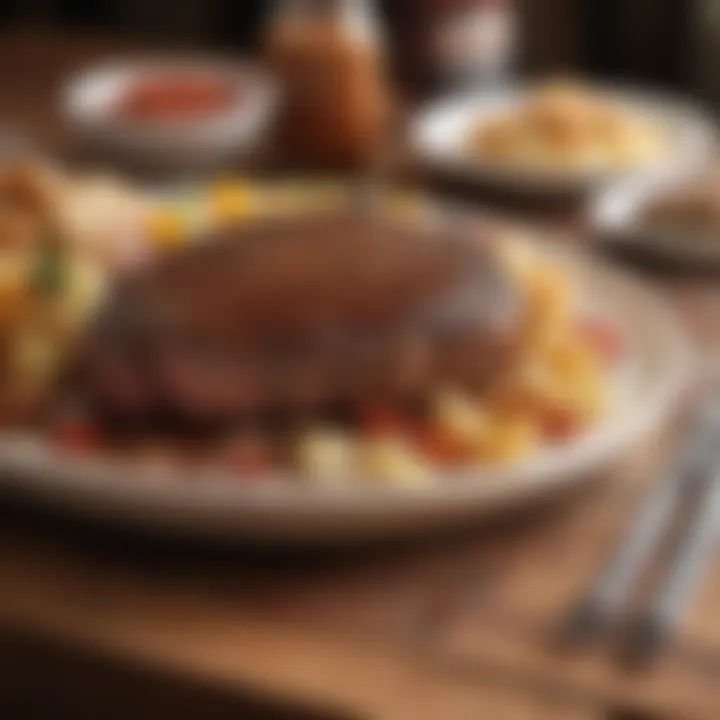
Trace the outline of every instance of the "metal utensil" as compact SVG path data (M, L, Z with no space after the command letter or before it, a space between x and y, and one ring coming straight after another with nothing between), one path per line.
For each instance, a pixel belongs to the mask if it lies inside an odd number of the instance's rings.
M717 537L718 520L720 516L720 475L716 465L710 467L706 476L694 481L698 485L695 494L694 510L677 544L664 578L659 588L654 594L648 606L640 613L632 618L623 635L620 649L622 660L634 666L644 666L657 659L676 627L696 589Z
M681 493L688 491L687 479L701 472L712 456L713 448L720 439L720 401L714 399L703 407L687 433L679 451L661 479L642 502L629 529L612 552L587 595L578 602L561 624L558 638L563 646L581 646L599 639L615 621L641 573L650 561L672 521Z

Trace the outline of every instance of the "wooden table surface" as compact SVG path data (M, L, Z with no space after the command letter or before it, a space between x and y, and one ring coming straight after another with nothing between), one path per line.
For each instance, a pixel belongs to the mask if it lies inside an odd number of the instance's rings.
M320 554L277 552L248 548L200 547L180 542L165 542L69 522L10 504L0 505L0 717L213 718L380 718L390 720L594 720L629 717L717 720L720 710L714 691L720 670L720 622L714 620L714 599L720 596L720 578L713 577L690 616L677 650L647 677L636 677L614 669L609 653L579 658L562 657L538 640L537 628L556 619L566 601L591 577L604 548L620 528L641 488L664 457L657 447L640 448L610 476L551 504L484 527L413 543ZM57 85L71 70L127 46L116 39L14 33L0 39L0 118L39 140L42 147L68 147L54 108ZM719 336L720 281L653 277L645 278L679 310L693 337L709 348Z

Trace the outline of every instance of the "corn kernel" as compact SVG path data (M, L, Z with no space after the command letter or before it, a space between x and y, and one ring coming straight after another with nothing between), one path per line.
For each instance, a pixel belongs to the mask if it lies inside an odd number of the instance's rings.
M148 218L148 224L147 228L150 239L153 245L158 248L169 248L174 247L182 243L187 236L188 231L186 218L178 211L166 208L153 211Z
M512 417L508 418L498 418L496 422L491 425L485 435L478 444L476 456L477 460L495 462L507 462L520 460L530 455L540 445L541 433L538 424L530 417Z
M572 378L585 377L598 372L597 361L588 344L573 335L560 340L550 351L549 361L554 372L561 378L567 377Z
M210 189L210 212L213 219L218 220L229 220L242 218L247 216L250 208L250 188L247 182L234 179L219 181Z

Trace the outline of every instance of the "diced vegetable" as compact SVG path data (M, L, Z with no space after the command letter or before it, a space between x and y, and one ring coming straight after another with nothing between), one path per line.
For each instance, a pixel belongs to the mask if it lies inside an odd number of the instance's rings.
M583 424L582 420L577 411L572 408L559 406L552 409L548 407L542 419L542 429L543 437L554 442L559 442L568 440L578 433L582 428Z
M508 462L520 460L530 455L539 445L541 438L540 430L532 416L525 415L521 416L497 417L486 434L479 440L477 449L476 460L483 462Z
M438 464L452 464L467 458L468 454L468 449L467 445L460 444L443 428L436 423L430 423L420 429L416 435L415 442L423 456L433 463Z
M610 322L601 318L593 317L585 317L578 322L578 326L581 336L585 339L600 358L607 361L613 361L617 359L623 350L623 339L620 330Z
M102 435L97 424L89 418L82 415L68 415L57 420L52 424L51 435L54 441L61 450L75 454L82 454L96 449L101 445Z
M470 397L452 389L444 389L437 393L433 407L433 420L439 432L443 434L446 443L454 445L458 449L470 449L475 447L480 437L486 432L488 425L488 418L480 404Z
M147 231L152 245L159 249L172 248L182 243L188 235L188 219L177 209L164 207L155 209L150 213L147 222Z
M226 445L222 450L223 464L241 477L253 478L267 473L271 466L272 460L269 444L262 438L254 435L236 438Z
M30 281L31 291L41 298L56 298L67 288L67 259L58 241L51 239L41 245L32 274Z
M377 403L365 407L361 413L360 422L360 429L361 435L370 437L390 435L408 435L410 431L408 419L402 413L388 405Z
M430 467L423 457L413 449L411 445L399 438L387 437L375 437L362 441L359 454L360 468L372 479L388 484L406 487L423 486L431 479Z
M300 438L296 448L296 460L301 474L309 481L320 484L335 484L347 478L354 468L355 448L351 438L338 430L327 428L315 428L307 430Z
M218 182L211 188L209 198L209 208L212 219L220 221L238 219L246 216L249 210L251 193L248 183L238 179L229 179Z

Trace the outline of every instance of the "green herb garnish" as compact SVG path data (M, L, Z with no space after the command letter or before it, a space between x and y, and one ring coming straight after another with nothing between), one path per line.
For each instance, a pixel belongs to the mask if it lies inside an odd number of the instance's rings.
M67 270L66 259L61 248L61 243L55 238L50 238L39 248L39 252L31 278L31 289L37 296L45 298L56 298L65 290L67 279Z

